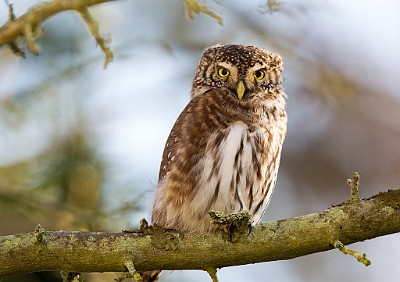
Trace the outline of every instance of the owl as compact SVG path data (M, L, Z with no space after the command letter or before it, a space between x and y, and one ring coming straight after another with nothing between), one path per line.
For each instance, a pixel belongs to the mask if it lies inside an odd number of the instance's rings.
M176 121L166 142L159 173L159 180L152 213L152 223L160 227L191 233L213 232L217 228L211 222L208 212L214 210L230 213L249 211L253 225L259 222L270 201L276 182L282 148L287 129L286 98L282 84L282 60L280 56L258 47L246 45L215 45L205 50L199 62L193 82L190 101Z

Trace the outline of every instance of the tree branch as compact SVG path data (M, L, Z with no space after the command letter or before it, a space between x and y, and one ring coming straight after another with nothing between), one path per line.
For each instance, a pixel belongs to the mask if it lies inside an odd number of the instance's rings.
M105 40L99 35L97 26L87 10L87 7L106 2L114 1L116 0L52 0L54 1L41 3L33 7L21 17L16 18L14 14L13 15L12 5L9 4L9 19L0 29L0 46L7 44L11 47L12 50L17 50L16 54L23 56L19 48L16 43L17 37L23 37L26 43L28 50L34 54L38 54L40 50L39 46L36 41L40 34L40 24L47 19L52 16L63 11L72 10L77 11L85 21L90 31L106 55L106 59L105 66L112 58L112 53L110 49L106 47Z
M269 222L257 225L246 239L235 243L224 240L219 233L202 235L196 234L184 234L158 229L147 228L131 233L43 231L39 226L35 232L0 237L0 277L17 273L53 270L66 270L76 272L127 272L127 261L131 267L130 272L151 270L202 269L208 271L215 268L253 263L288 259L323 251L361 241L389 234L400 232L400 190L390 190L365 200L351 200L321 212L288 219ZM339 246L338 241L344 244Z
M9 19L0 29L0 47L4 45L8 45L14 54L25 58L25 52L17 45L17 40L20 36L24 39L27 49L33 54L38 55L40 51L40 47L37 41L41 34L40 24L48 18L63 11L72 10L77 12L85 22L88 28L105 55L105 61L104 68L113 59L113 53L107 45L108 41L100 36L98 25L94 20L87 9L87 7L97 4L116 0L53 0L53 1L41 3L33 7L23 15L17 18L14 14L12 4L7 3L9 10ZM220 25L224 24L221 16L204 4L199 3L197 0L182 0L186 8L186 14L188 18L193 19L194 13L204 13L217 20Z

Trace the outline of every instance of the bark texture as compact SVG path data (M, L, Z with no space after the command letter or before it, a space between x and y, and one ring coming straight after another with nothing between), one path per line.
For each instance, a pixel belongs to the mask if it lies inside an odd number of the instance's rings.
M293 218L263 223L252 229L251 233L232 243L219 233L203 235L193 234L180 234L175 232L148 228L144 230L130 233L78 232L52 231L36 228L35 232L0 237L0 277L24 272L63 270L74 272L119 272L126 271L126 261L132 261L137 271L157 270L200 269L207 270L215 268L261 262L284 260L332 249L338 240L345 245L389 234L400 232L400 190L388 190L365 200L353 199L332 208L319 212Z

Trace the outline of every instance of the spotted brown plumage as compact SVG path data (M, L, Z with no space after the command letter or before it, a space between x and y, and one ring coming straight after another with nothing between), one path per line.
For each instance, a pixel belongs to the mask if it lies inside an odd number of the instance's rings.
M216 45L206 50L199 63L193 83L191 99L176 121L167 140L164 151L160 168L158 189L152 212L152 222L159 226L183 231L200 233L212 231L215 227L211 223L207 211L214 210L230 213L248 210L252 217L252 223L256 224L260 219L270 200L276 181L282 146L286 133L287 118L285 110L285 96L282 85L282 61L279 56L257 47L238 45ZM244 87L242 99L238 95L240 82Z
M213 231L216 227L210 223L209 210L217 210L226 213L249 211L253 225L259 222L270 200L276 182L283 142L286 134L287 120L285 109L285 95L282 84L282 60L280 56L258 47L245 45L216 45L205 50L200 61L193 81L191 100L179 116L172 129L166 143L160 167L158 186L152 213L152 223L160 227L178 230L182 232L201 233Z

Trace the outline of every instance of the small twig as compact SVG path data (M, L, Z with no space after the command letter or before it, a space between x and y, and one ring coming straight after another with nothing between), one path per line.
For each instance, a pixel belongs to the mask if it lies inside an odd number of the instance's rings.
M89 12L87 8L83 8L76 10L85 22L89 30L95 39L97 43L103 51L105 54L105 59L104 68L106 68L109 62L111 62L113 58L113 54L110 48L106 46L109 43L110 39L105 40L107 39L102 38L99 32L99 28L98 25L94 19Z
M371 263L371 261L367 258L365 253L364 252L362 256L358 251L354 250L352 250L348 248L341 242L337 240L333 244L333 246L341 251L342 253L350 255L354 257L360 262L366 266L369 266Z
M21 57L26 58L26 56L24 52L18 45L16 41L14 41L9 43L8 44L8 45L12 52L16 55ZM6 23L9 23L15 21L16 17L13 10L13 4L11 4L7 1L5 1L5 2L8 7L8 19Z
M81 273L73 272L61 271L61 276L63 280L63 282L78 282L83 281Z
M26 45L29 51L35 55L38 55L40 52L40 48L39 44L37 44L36 40L40 34L41 33L37 28L33 28L33 26L29 23L28 23L24 25L24 35L26 43Z
M221 25L223 25L223 19L219 14L214 11L210 9L205 5L201 4L199 4L197 0L183 0L186 5L186 14L189 19L193 19L194 15L194 13L198 14L203 13L208 15L216 20Z
M130 275L133 279L133 281L138 282L142 282L143 280L140 274L136 269L132 261L132 260L127 259L124 263L124 264L128 270Z
M119 282L121 282L126 279L131 278L132 278L131 274L129 273L125 273L121 275L119 276L121 277L114 278L114 281Z
M219 281L217 275L217 269L213 267L211 268L209 268L205 269L211 278L213 282L217 282Z
M13 4L11 4L6 0L5 3L8 7L8 21L6 22L11 22L15 20L16 18L16 17L13 10Z
M145 234L150 235L154 233L153 230L152 226L149 226L149 225L146 219L144 218L143 217L140 221L140 230L139 228L140 232L141 232Z
M359 193L360 176L358 172L354 172L353 175L353 179L349 179L347 180L347 184L350 186L351 190L351 199L352 201L356 201L360 200Z
M41 243L41 242L45 242L45 236L44 236L46 232L47 231L43 228L42 228L40 224L36 225L35 228L34 233L36 242Z

